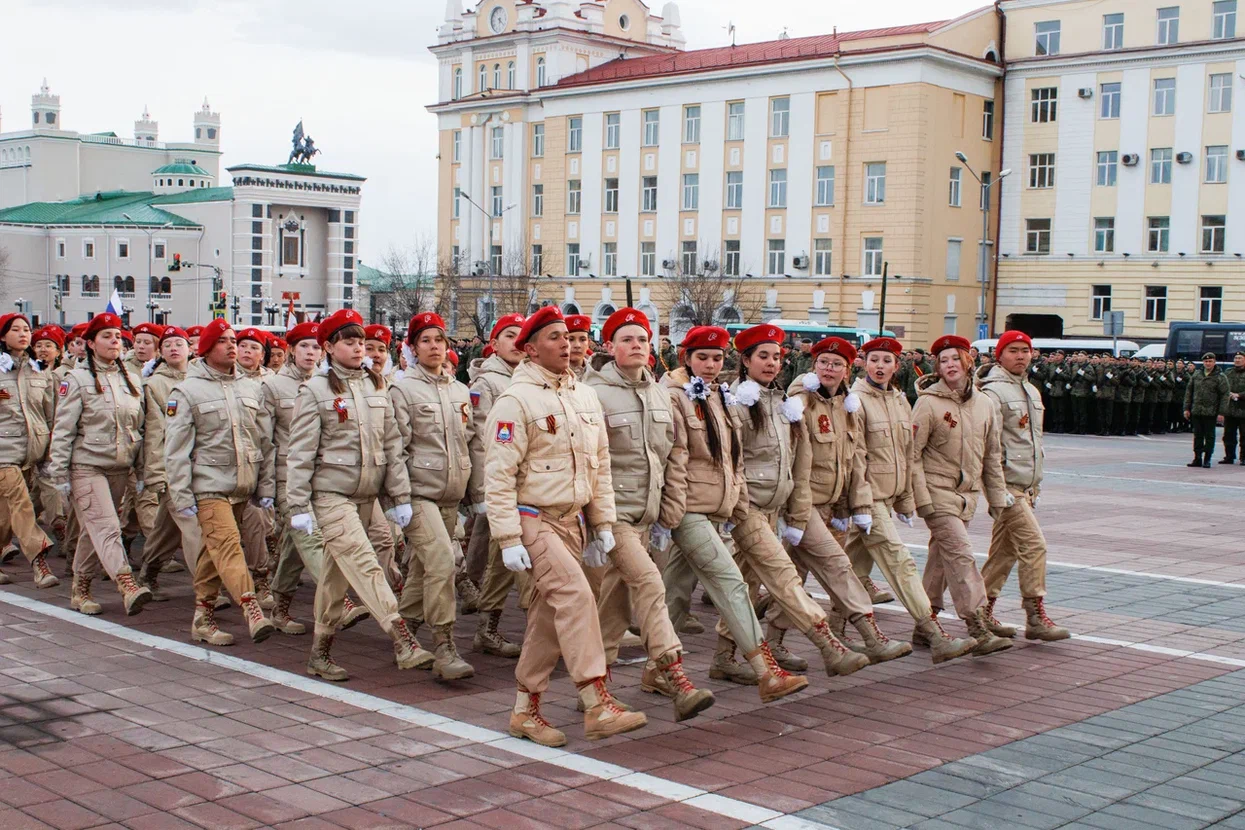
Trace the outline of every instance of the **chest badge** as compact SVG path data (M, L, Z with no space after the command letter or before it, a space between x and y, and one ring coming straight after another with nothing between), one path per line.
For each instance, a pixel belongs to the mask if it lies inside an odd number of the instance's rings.
M1030 417L1028 412L1020 417L1018 424L1020 428L1027 428L1030 421Z
M11 393L6 389L0 388L0 400L9 400L11 397Z
M465 425L469 423L471 416L471 405L467 403L461 404L461 413L463 424Z
M343 423L349 420L349 412L343 398L338 397L334 400L333 405L339 419L339 423Z
M820 434L828 434L830 431L830 420L827 414L821 414L818 419L818 426Z
M497 443L513 443L514 426L514 422L498 422L495 439Z
M552 413L546 417L546 425L550 434L555 436L557 433L557 422L556 418Z
M952 417L951 413L948 411L944 413L943 420L950 426L948 427L954 428L958 425L958 421Z

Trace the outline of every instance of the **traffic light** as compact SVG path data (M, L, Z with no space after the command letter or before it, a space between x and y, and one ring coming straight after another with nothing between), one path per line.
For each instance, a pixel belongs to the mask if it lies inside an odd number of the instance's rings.
M173 260L168 266L168 271L172 272L181 270L182 268L181 257L179 253L174 253Z

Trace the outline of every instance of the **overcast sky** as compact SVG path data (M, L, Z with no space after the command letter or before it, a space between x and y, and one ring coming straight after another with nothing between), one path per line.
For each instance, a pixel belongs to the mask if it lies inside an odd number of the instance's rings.
M61 99L63 127L80 132L112 131L132 139L134 122L147 105L164 141L190 141L193 115L206 96L222 119L223 166L241 163L283 163L289 154L291 130L300 118L322 152L315 162L323 169L366 175L362 213L363 259L376 264L390 244L407 245L421 234L435 234L437 202L428 195L436 183L436 121L424 108L437 99L437 67L426 47L435 43L446 0L301 0L297 2L241 0L0 0L0 131L26 129L30 124L30 98L45 77ZM729 44L726 25L735 22L738 43L775 39L785 27L792 37L950 18L986 4L980 0L888 0L870 3L825 0L683 0L679 4L689 49ZM659 14L663 0L650 0Z

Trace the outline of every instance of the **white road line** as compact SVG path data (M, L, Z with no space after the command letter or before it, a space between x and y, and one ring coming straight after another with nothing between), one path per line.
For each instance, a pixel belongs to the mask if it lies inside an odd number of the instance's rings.
M1188 467L1184 464L1149 462L1127 461L1125 464L1145 466L1151 466L1177 468Z
M1091 479L1101 479L1122 481L1152 483L1165 486L1182 486L1205 487L1222 489L1245 490L1245 486L1205 483L1189 481L1158 480L1132 477L1099 475L1058 471L1046 469L1044 474Z
M620 766L574 754L566 750L546 747L434 713L340 686L330 685L314 679L190 644L150 634L0 589L0 602L123 639L138 644L255 677L280 685L377 713L482 745L492 746L518 756L579 772L653 795L776 830L835 830L831 826L716 794Z

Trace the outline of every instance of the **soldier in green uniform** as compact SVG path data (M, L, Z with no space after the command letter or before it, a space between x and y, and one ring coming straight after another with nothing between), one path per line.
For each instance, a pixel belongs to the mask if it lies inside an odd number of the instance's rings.
M1113 423L1115 398L1119 382L1119 377L1113 360L1109 357L1101 360L1098 365L1095 396L1097 418L1097 435L1106 436L1110 434Z
M1241 448L1240 464L1245 465L1245 351L1238 351L1234 357L1233 367L1226 372L1229 389L1229 399L1227 411L1224 421L1224 435L1223 440L1225 457L1220 463L1233 463L1236 459L1238 444Z
M1194 450L1194 461L1186 466L1210 468L1217 419L1227 414L1230 397L1230 389L1226 375L1217 367L1215 355L1209 352L1203 355L1203 365L1200 370L1195 367L1190 370L1190 378L1184 396L1184 417L1192 423Z
M1188 374L1185 362L1182 359L1178 361L1169 361L1169 366L1174 382L1172 396L1172 402L1168 415L1169 421L1168 426L1169 432L1178 433L1184 430L1186 422L1183 416L1183 398L1188 380Z
M1072 402L1072 409L1074 418L1072 434L1084 435L1088 433L1089 410L1089 403L1093 385L1096 378L1093 368L1089 363L1085 353L1081 352L1076 354L1070 366L1070 388L1069 392Z
M1070 388L1070 380L1068 374L1068 366L1064 361L1065 356L1063 352L1058 350L1051 355L1047 365L1044 386L1049 395L1051 416L1046 419L1051 422L1051 428L1046 431L1057 434L1066 431L1068 393Z
M1115 408L1112 431L1114 435L1120 436L1128 434L1128 422L1133 393L1136 383L1135 378L1127 365L1127 361L1115 359L1115 371L1119 378L1115 399Z
M1155 434L1166 434L1168 430L1168 418L1175 385L1174 372L1164 360L1160 359L1155 360L1158 387L1156 395L1156 401L1152 417L1151 431Z

